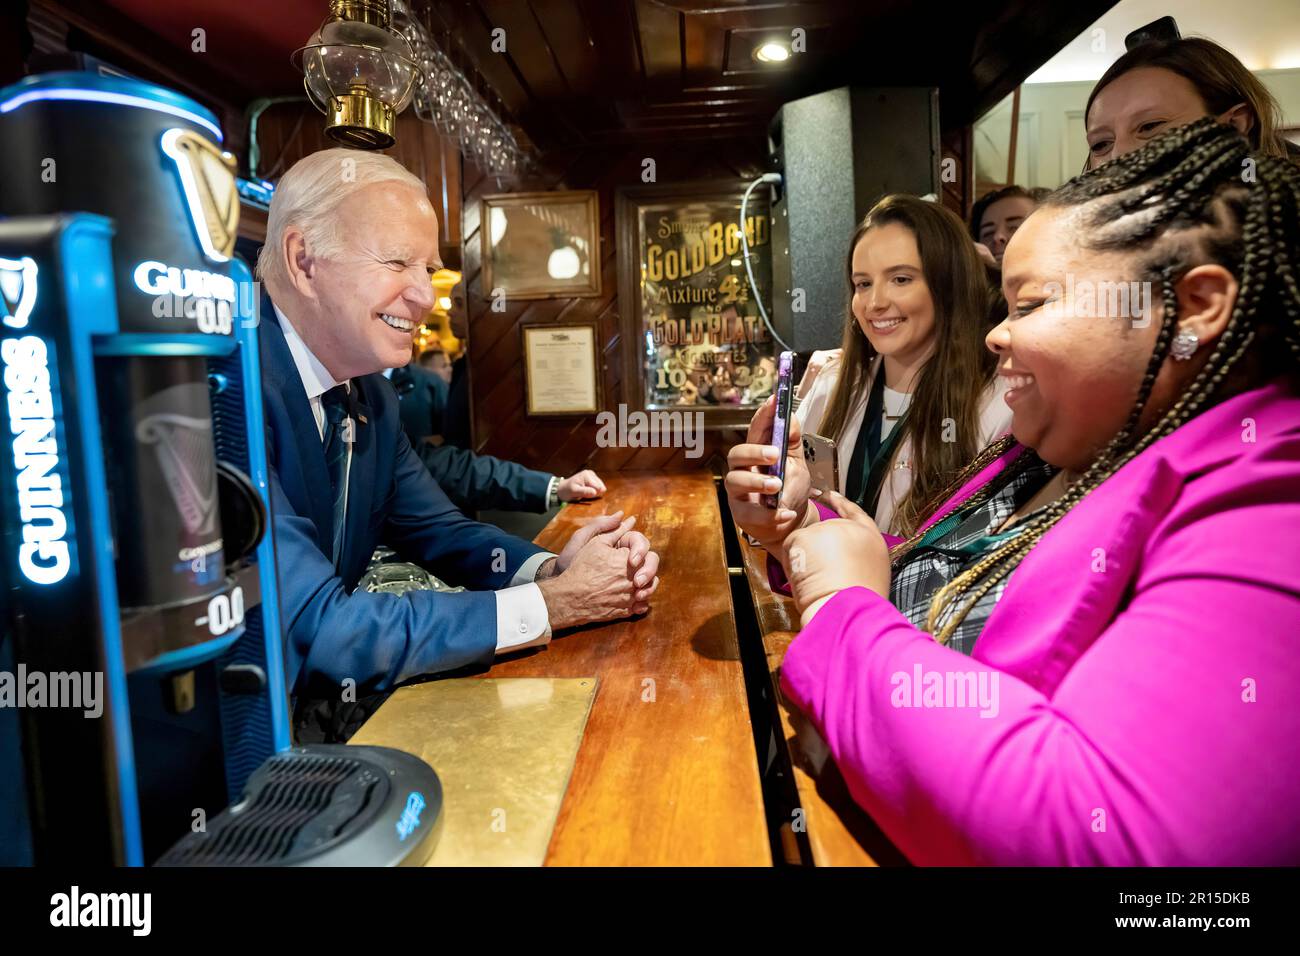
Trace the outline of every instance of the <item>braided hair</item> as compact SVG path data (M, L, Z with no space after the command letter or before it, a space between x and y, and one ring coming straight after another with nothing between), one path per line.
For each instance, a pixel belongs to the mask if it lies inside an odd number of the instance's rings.
M1160 287L1164 315L1133 409L1122 427L1081 477L1063 495L1023 522L1016 533L934 594L925 629L945 643L971 609L1016 568L1027 553L1076 504L1138 454L1226 396L1224 385L1248 353L1262 377L1300 373L1300 169L1283 159L1251 152L1247 141L1229 127L1207 117L1167 133L1147 145L1068 182L1045 200L1046 207L1081 207L1082 242L1091 249L1132 251L1139 257L1141 277ZM1240 284L1231 317L1202 368L1180 395L1145 432L1140 427L1157 375L1168 356L1179 318L1175 284L1189 268L1208 259L1232 271ZM953 482L948 496L1015 444L1008 436L985 449ZM1008 466L1015 473L1039 461L1028 449ZM918 534L894 548L895 561L907 553L922 536ZM988 485L962 505L987 499ZM1280 337L1287 348L1275 347Z

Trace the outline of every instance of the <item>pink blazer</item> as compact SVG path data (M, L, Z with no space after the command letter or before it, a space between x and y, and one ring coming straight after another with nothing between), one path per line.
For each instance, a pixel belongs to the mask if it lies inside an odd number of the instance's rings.
M1300 394L1279 383L1230 398L1147 449L1067 514L1017 568L968 658L914 628L887 600L861 587L843 591L827 602L789 648L782 667L782 689L821 731L855 798L913 862L920 864L1127 864L1196 865L1300 863ZM963 499L1018 452L1016 448L975 478L953 500Z

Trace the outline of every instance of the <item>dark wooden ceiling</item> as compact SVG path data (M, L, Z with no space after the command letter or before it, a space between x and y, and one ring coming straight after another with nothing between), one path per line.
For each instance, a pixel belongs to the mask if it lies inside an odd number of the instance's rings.
M422 0L429 22L459 45L532 138L543 148L693 138L721 139L764 131L776 108L785 100L841 85L939 85L942 123L949 128L970 124L1114 4L1115 0L1011 0L954 4L937 0L807 0L781 3L758 0ZM807 50L779 66L756 63L753 48L768 37L789 39L794 28L803 29ZM492 52L492 29L505 29L506 52Z
M1116 0L1009 0L952 4L941 0L811 0L780 3L761 0L412 0L414 6L457 63L475 73L480 86L541 150L706 138L721 141L761 134L782 101L841 85L938 85L943 126L950 129L971 123L1110 7ZM301 79L288 60L326 14L328 0L270 0L260 3L205 0L32 0L39 5L73 11L98 39L126 34L118 43L148 54L210 97L238 110L259 96L301 93ZM754 46L770 36L789 39L794 28L803 29L807 49L780 66L760 65L751 57ZM206 51L192 50L192 30L206 29ZM492 50L494 28L505 29L505 52Z

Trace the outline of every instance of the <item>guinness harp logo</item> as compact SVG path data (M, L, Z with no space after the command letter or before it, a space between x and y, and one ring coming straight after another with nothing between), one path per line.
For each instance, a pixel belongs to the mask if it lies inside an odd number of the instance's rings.
M0 305L3 309L3 325L20 330L27 327L37 294L37 285L36 281L38 269L36 262L29 257L13 260L0 257Z
M156 413L143 418L136 426L136 437L142 444L154 446L159 466L187 532L192 535L206 535L215 531L218 498L211 421L170 413Z
M220 150L208 139L187 130L176 128L165 132L161 142L164 153L176 162L193 224L205 255L215 262L228 261L234 248L239 214L239 203L236 183L234 158Z

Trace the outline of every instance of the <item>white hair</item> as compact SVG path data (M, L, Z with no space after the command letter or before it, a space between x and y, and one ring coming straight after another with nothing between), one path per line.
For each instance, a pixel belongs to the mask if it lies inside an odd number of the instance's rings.
M421 180L388 155L351 149L331 148L308 155L297 162L284 174L275 189L268 215L266 239L258 257L257 274L259 279L288 277L281 246L285 229L294 224L302 230L308 249L315 255L329 257L341 251L342 241L338 227L337 208L353 190L369 185L387 182L406 183L427 197L426 187Z

